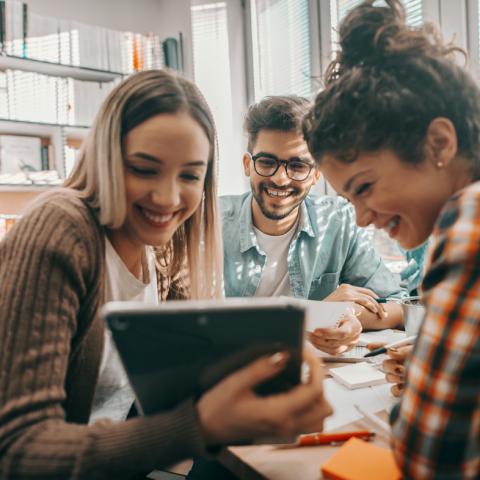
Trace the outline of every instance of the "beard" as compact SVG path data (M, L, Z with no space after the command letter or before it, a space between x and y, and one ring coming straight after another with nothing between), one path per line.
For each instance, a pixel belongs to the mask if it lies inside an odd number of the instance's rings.
M252 194L258 205L263 215L270 220L281 220L289 216L292 212L298 208L308 194L310 189L311 188L301 189L289 186L286 188L280 188L270 183L268 184L261 182L255 185L251 182L251 188ZM271 198L266 191L269 188L274 188L278 190L288 190L292 193L287 197L291 203L285 206L275 205L270 205L268 199Z

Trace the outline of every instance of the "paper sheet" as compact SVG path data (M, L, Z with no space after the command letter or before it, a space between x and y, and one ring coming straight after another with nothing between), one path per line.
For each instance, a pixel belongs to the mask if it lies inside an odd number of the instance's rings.
M384 384L371 387L361 388L354 390L350 390L330 378L324 381L325 396L334 410L334 414L325 420L324 427L324 431L330 431L348 424L362 418L358 411L355 409L354 404L360 405L363 409L371 413L376 413L383 410L390 410L396 400L390 392L391 384Z
M343 316L353 309L353 302L330 302L301 299L295 299L291 298L290 301L297 303L305 308L305 327L307 331L313 331L317 328L330 328L335 327Z

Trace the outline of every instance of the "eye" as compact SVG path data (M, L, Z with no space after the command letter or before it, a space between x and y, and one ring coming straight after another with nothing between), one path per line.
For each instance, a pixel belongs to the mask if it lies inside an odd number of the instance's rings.
M359 185L355 190L355 196L363 196L370 191L373 184L374 183L370 183L366 182Z
M131 172L138 176L151 176L157 174L157 171L154 169L147 168L129 165L131 166L128 167Z
M256 161L257 165L263 168L275 168L277 163L275 159L264 157L259 157L261 158L257 158Z
M181 176L181 178L189 182L193 182L200 181L201 179L201 175L192 173L182 173Z
M299 161L291 161L288 163L288 167L293 171L298 172L306 172L310 170L311 169L311 165L305 162Z

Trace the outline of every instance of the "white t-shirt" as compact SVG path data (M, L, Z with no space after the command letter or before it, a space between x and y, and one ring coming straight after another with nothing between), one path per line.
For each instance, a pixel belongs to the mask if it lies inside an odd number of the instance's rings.
M103 354L93 400L92 409L89 421L92 423L98 420L107 418L114 421L121 421L125 420L134 401L134 395L118 354L111 337L110 331L106 328L105 333ZM155 268L153 250L146 248L146 264L142 268L143 281L135 277L128 269L108 239L106 237L106 267L105 302L112 301L138 301L153 304L158 304L157 282Z
M298 221L294 226L285 234L277 236L267 235L254 227L254 229L259 247L266 255L266 261L264 266L259 284L255 293L256 297L278 296L282 295L287 296L292 296L287 260L289 247L292 239L297 229Z

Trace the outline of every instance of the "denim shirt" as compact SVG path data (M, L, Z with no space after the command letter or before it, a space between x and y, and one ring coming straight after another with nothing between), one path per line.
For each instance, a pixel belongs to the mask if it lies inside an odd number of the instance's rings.
M369 288L380 296L390 296L401 297L407 294L400 286L399 280L390 272L374 249L371 239L366 231L356 226L354 210L346 200L340 197L328 196L308 196L300 207L299 225L289 247L287 262L292 293L295 297L322 300L336 289L339 284L344 283ZM251 192L241 195L220 197L224 248L224 287L226 296L254 296L259 283L266 260L266 255L259 247L253 227L251 202L252 198Z

